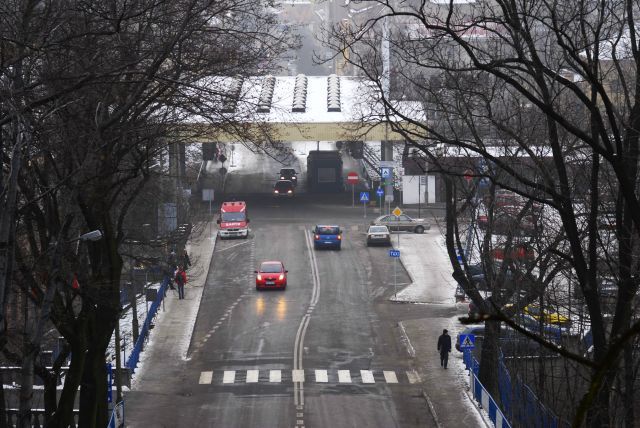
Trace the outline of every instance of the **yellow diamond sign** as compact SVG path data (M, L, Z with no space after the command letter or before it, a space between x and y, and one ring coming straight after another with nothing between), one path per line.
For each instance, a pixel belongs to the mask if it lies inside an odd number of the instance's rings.
M403 211L398 207L396 207L392 212L393 215L397 217L398 217L403 214Z

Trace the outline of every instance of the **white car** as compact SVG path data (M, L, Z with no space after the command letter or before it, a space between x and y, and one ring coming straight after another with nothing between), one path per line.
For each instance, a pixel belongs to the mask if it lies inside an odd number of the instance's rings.
M382 245L391 246L391 241L390 232L387 226L381 225L370 225L367 234L367 247L375 244Z

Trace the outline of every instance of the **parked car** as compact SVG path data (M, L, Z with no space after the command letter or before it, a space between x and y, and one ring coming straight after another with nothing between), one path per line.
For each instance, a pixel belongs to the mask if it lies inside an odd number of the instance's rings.
M255 271L256 275L255 283L257 290L268 289L285 289L287 285L287 274L288 272L281 261L266 261L261 263L259 269Z
M524 308L524 313L538 320L542 317L544 323L558 325L562 326L566 326L570 324L570 318L552 310L545 308L541 310L540 306L535 304L530 304Z
M297 172L292 168L282 168L281 170L280 168L279 179L282 180L287 180L291 181L294 185L295 186L297 186Z
M335 225L317 225L311 230L314 235L314 249L325 248L334 248L340 251L342 240L342 232L339 226Z
M387 226L381 225L372 225L368 227L367 236L367 246L376 245L384 245L391 246L391 239L390 232Z
M372 225L383 225L388 227L390 231L410 231L421 234L426 230L429 230L431 226L425 219L415 219L408 216L408 215L403 214L399 216L389 215L380 216L371 222Z
M295 192L295 185L289 180L280 180L275 183L273 192L275 197L293 197Z

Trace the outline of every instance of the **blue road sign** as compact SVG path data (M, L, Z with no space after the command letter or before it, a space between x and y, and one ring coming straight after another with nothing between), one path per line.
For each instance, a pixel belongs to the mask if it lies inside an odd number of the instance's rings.
M380 187L378 187L376 191L376 193L378 197L382 197L384 193L383 189Z
M474 349L475 347L475 335L471 334L461 334L460 337L460 348L463 349Z
M386 179L391 178L392 176L392 168L386 167L382 167L381 166L380 171L381 178Z
M360 192L360 201L363 202L368 202L369 200L369 193L367 192Z
M391 249L390 251L389 249L389 255L390 257L394 257L396 258L400 257L400 250L395 250Z

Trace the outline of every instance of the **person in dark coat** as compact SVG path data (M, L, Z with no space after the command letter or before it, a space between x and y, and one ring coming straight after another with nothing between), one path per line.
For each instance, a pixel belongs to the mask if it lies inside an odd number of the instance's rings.
M183 266L179 266L177 271L175 275L175 281L177 285L178 289L178 295L179 299L184 299L184 287L187 281L187 278L186 273L183 268Z
M448 355L451 351L451 338L448 334L448 330L444 329L442 335L438 337L437 349L440 353L440 358L441 366L447 369Z
M187 251L185 248L183 255L183 266L185 271L191 266L191 262Z

